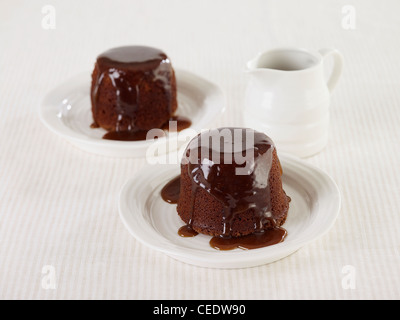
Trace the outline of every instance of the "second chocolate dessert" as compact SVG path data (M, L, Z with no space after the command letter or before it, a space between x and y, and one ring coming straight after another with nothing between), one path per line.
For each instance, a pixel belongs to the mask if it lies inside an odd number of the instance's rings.
M91 95L92 111L94 123L92 127L101 127L108 131L129 135L129 133L142 132L138 137L144 134L149 130L155 128L161 128L167 122L177 109L177 99L175 74L170 61L166 54L159 49L143 46L128 46L111 49L98 56L92 76Z

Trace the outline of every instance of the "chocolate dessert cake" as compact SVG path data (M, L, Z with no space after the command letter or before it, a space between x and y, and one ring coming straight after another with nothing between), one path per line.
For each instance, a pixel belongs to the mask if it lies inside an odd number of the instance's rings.
M235 128L221 128L201 133L191 141L187 147L181 163L180 190L177 200L177 211L182 220L187 224L186 231L202 233L223 238L234 238L249 235L271 229L278 228L285 222L288 212L290 199L282 188L282 171L275 146L271 139L264 134L251 129Z
M159 49L143 46L128 46L111 49L98 56L92 76L91 93L92 112L94 122L92 127L101 127L108 131L111 135L131 138L135 141L135 135L140 141L148 130L155 128L162 128L175 112L177 108L177 92L175 74L170 61L166 54Z

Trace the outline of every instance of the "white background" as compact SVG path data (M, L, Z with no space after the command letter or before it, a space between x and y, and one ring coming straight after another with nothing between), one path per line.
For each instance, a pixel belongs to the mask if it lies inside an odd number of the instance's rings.
M158 1L152 0L116 1L6 1L0 4L0 298L17 299L355 299L400 299L400 150L400 25L398 16L400 5L398 1L291 1L285 0L255 1ZM339 185L343 196L340 216L330 232L287 258L269 265L240 270L218 270L195 267L174 260L139 243L128 233L118 216L117 199L120 187L146 164L145 160L113 159L92 155L77 149L47 130L40 122L37 111L42 99L48 91L71 76L86 70L91 71L97 55L111 47L131 44L145 44L163 49L170 57L174 66L194 72L220 85L227 97L227 111L212 126L240 126L244 91L247 79L243 71L245 63L258 52L279 46L298 46L312 49L335 47L341 51L345 59L344 73L332 97L330 139L325 151L306 160L327 171ZM56 9L56 29L42 29L42 7L50 4ZM341 9L346 5L353 5L356 13L356 30L346 30L342 24L345 15ZM46 264L54 267L56 289L46 289L42 286ZM345 285L349 270L354 271L354 288Z

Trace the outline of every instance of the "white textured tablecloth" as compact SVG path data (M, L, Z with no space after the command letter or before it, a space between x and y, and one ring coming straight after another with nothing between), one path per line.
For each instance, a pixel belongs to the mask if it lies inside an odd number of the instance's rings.
M3 0L0 4L0 297L6 299L355 299L400 298L400 30L399 1L277 1L138 1L19 1ZM122 184L147 164L145 160L111 159L83 152L46 129L38 118L38 107L45 94L56 85L75 74L91 69L97 55L108 48L128 44L145 44L161 48L167 52L175 66L194 72L220 85L226 94L228 106L224 115L214 123L214 127L243 125L240 115L246 83L243 65L259 51L286 45L310 48L335 47L345 56L345 66L342 78L332 97L330 143L323 152L306 160L329 173L339 185L343 196L340 216L330 232L286 258L271 264L247 269L223 270L195 267L172 259L139 243L128 232L118 216L117 199ZM41 9L50 4L56 12L55 29L46 29L45 12ZM355 29L346 29L346 5L351 5L355 13ZM55 283L45 278L54 270Z

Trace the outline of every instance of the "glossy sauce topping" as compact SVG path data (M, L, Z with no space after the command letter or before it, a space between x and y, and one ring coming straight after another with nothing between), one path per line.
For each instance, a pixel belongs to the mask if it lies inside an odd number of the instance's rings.
M161 62L169 62L166 54L160 50L156 48L145 46L124 46L111 49L105 52L98 56L97 60L98 64L101 69L113 68L116 66L120 66L126 69L138 71L145 71L156 68Z
M164 95L169 102L169 113L171 113L172 98L170 92L171 88L170 81L170 72L172 68L171 64L166 54L160 50L155 48L143 46L126 46L109 50L98 56L96 66L97 70L97 74L92 91L92 102L95 114L99 98L99 88L103 80L107 77L111 80L111 83L115 90L117 99L116 98L115 112L117 115L117 122L115 126L115 133L110 132L104 135L103 139L131 141L146 140L146 131L138 131L135 126L136 114L140 104L140 83L144 78L152 80L156 86L163 88ZM185 119L184 125L178 121L177 127L187 127L187 121L190 119ZM95 128L99 126L95 122L91 127ZM165 126L168 128L168 122Z

